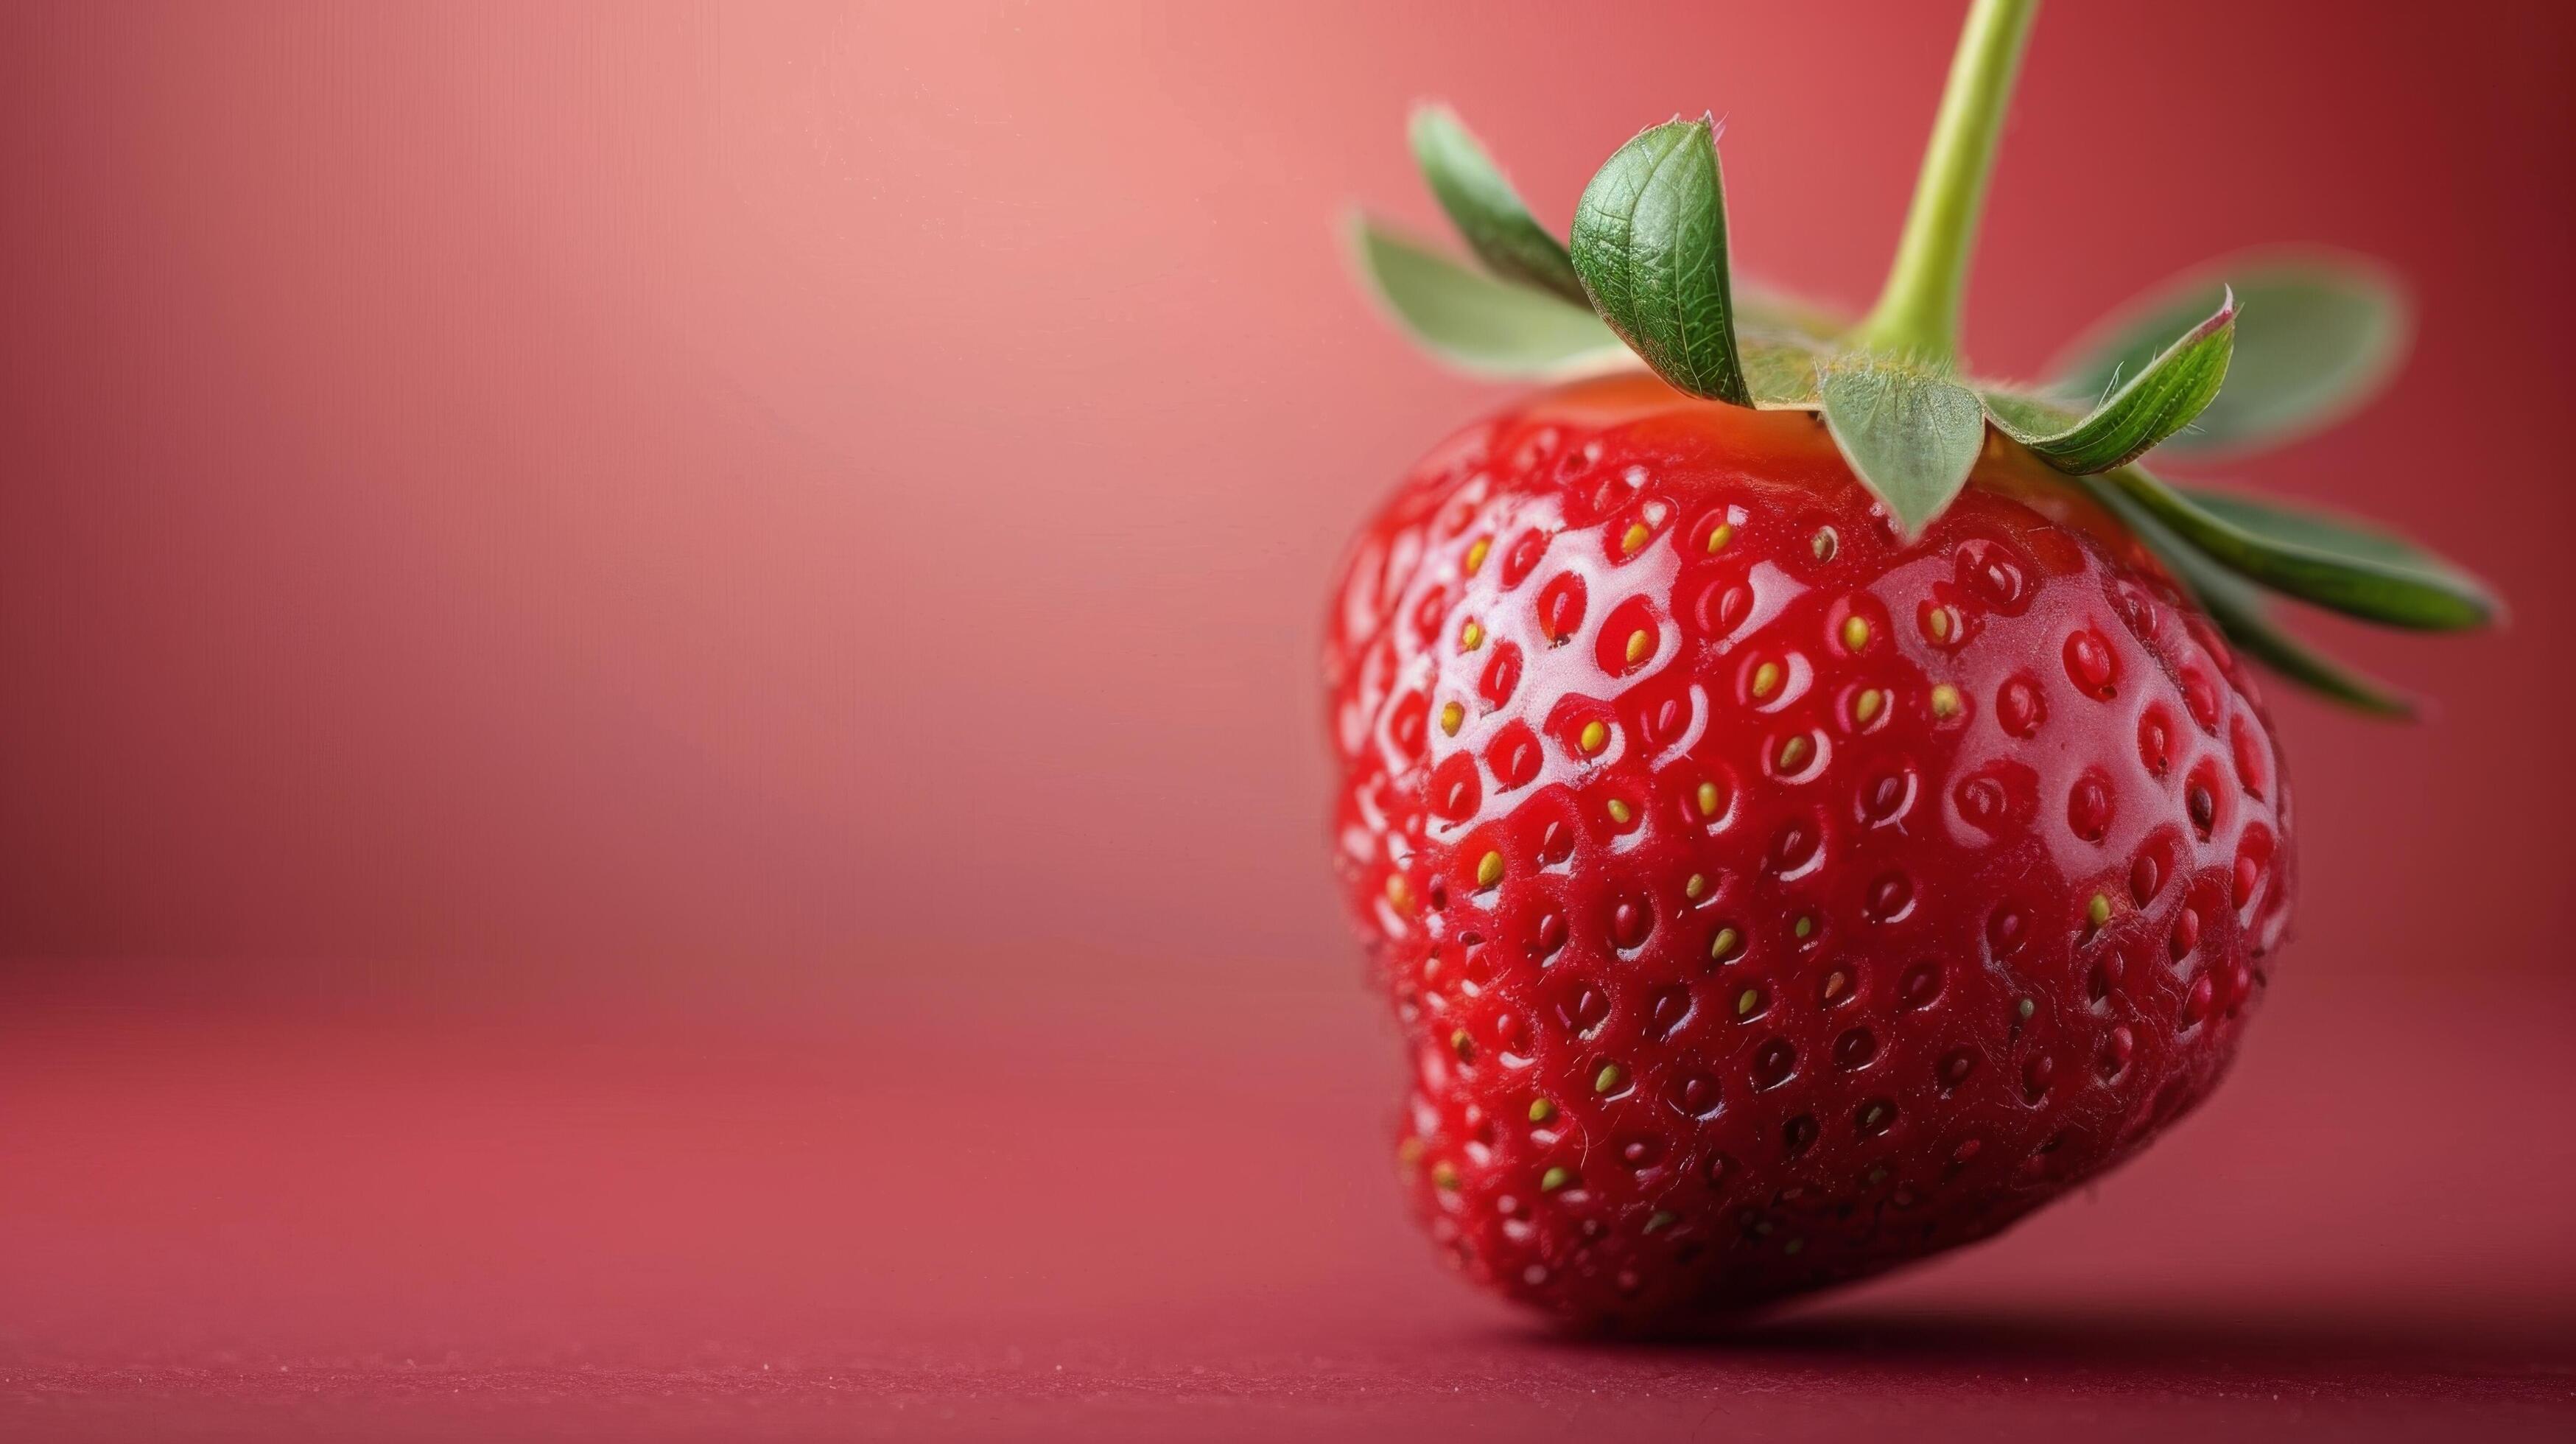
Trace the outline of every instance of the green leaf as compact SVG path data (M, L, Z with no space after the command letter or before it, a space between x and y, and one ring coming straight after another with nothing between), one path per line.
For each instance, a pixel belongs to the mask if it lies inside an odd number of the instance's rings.
M2113 486L2211 559L2269 588L2354 617L2395 626L2453 631L2488 624L2498 612L2496 600L2483 586L2452 567L2387 536L2261 504L2232 499L2214 510L2131 464L2106 474Z
M2419 576L2481 606L2486 622L2499 618L2505 608L2492 589L2464 568L2393 533L2326 511L2230 491L2178 486L2173 489L2203 511L2276 544L2372 561Z
M1360 274L1389 313L1417 342L1463 370L1499 378L1546 378L1595 368L1627 356L1619 339L1592 313L1543 292L1487 277L1448 257L1390 231L1363 215L1350 221L1351 244Z
M1825 370L1821 388L1822 410L1836 444L1864 484L1890 508L1906 537L1916 535L1950 503L1964 485L1982 449L1987 419L1976 393L1945 378L1879 360L1864 358Z
M2068 424L2032 429L2027 410L2009 403L1987 408L1999 427L2060 470L2075 475L2093 474L2127 463L2182 429L2212 404L2229 369L2237 310L2232 293L2226 293L2217 311L2156 355L2081 419Z
M1578 205L1571 232L1571 257L1597 312L1661 376L1687 393L1743 405L1752 404L1734 334L1723 195L1712 120L1706 117L1650 127L1615 152L1589 183Z
M1538 287L1588 310L1591 305L1565 247L1536 221L1521 198L1476 139L1446 106L1425 104L1415 108L1410 127L1411 144L1424 178L1448 217L1479 260L1496 276Z
M2360 407L2385 384L2402 358L2409 331L2408 309L2398 285L2381 266L2358 257L2325 251L2274 251L2237 254L2176 279L2124 307L2073 346L2050 389L2075 396L2096 397L2135 372L2210 312L2230 285L2241 310L2227 388L2199 417L2197 426L2167 443L2174 453L2240 452L2280 443L2331 425Z
M2338 702L2375 715L2409 719L2416 714L2415 704L2400 692L2307 646L2273 621L2259 589L2216 564L2103 479L2086 476L2080 483L2139 537L2234 646L2288 680Z
M2045 433L2070 428L2082 420L2084 413L2062 400L2032 394L2028 391L1990 382L1975 382L1989 415L2000 429L2015 437L2024 432Z
M1801 336L1787 336L1748 329L1738 334L1738 347L1753 405L1777 409L1816 409L1821 403L1821 375L1832 354L1824 347Z
M1821 343L1833 343L1846 335L1854 326L1851 318L1829 304L1812 301L1736 275L1731 282L1731 298L1740 346L1746 333L1756 331Z

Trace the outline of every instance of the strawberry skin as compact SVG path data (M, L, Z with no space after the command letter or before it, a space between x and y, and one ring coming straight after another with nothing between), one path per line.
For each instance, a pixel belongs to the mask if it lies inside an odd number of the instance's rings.
M1414 1206L1444 1253L1469 1276L1578 1325L1674 1331L1780 1296L1866 1275L1984 1236L2125 1158L2205 1097L2225 1070L2288 920L2293 889L2288 789L2270 724L2243 667L2134 540L2026 454L1993 439L1959 501L1907 543L1855 479L1816 417L1695 401L1646 376L1590 381L1538 397L1453 437L1421 464L1352 549L1327 628L1329 719L1341 772L1334 853L1348 896L1399 1019L1412 1077L1397 1150Z

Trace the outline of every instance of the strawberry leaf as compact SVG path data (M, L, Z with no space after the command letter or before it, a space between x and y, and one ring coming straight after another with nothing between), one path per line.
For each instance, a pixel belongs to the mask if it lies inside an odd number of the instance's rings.
M2232 293L2227 293L2217 311L2156 355L2079 420L2033 427L2035 408L2017 398L1988 396L1988 410L1998 427L2063 472L2079 475L2093 474L2127 463L2181 430L2213 403L2228 372L2234 337L2236 307Z
M1409 128L1412 147L1423 176L1445 213L1478 259L1497 277L1539 287L1587 309L1591 305L1564 245L1541 226L1477 140L1445 105L1425 104L1416 108Z
M1620 148L1600 169L1581 196L1571 231L1572 261L1597 312L1658 374L1687 393L1743 405L1752 403L1734 333L1722 183L1711 118L1652 126Z
M1976 393L1946 378L1867 357L1834 365L1822 374L1821 408L1836 444L1862 482L1890 508L1906 537L1917 534L1957 496L1983 448L1986 417Z
M2232 644L2289 681L2357 710L2384 717L2412 718L2417 706L2400 692L2309 647L2277 624L2257 587L2215 563L2102 478L2086 476L2080 483L2153 551L2179 585L2194 598Z
M1627 359L1626 348L1595 315L1546 293L1484 276L1457 261L1392 232L1365 216L1354 216L1349 226L1356 267L1390 315L1421 345L1463 370L1495 378L1545 378L1604 368Z
M2483 609L2482 621L2494 621L2505 610L2493 590L2462 567L2395 534L2328 512L2230 491L2188 487L2173 488L2195 506L2247 532L2276 543L2334 555L2365 559L2418 575Z
M2174 453L2240 452L2278 444L2323 428L2356 410L2382 387L2401 359L2409 331L2408 310L2398 285L2380 266L2360 258L2321 250L2237 254L2169 282L2121 309L2072 347L2049 389L2071 396L2096 397L2136 372L2211 312L2231 285L2241 311L2226 390L2202 412L2195 427L2168 443Z
M1759 332L1820 343L1833 343L1850 331L1854 322L1838 308L1791 294L1738 275L1731 281L1731 300L1741 348L1747 332Z
M2132 465L2105 474L2115 488L2211 559L2268 588L2351 616L2388 625L2434 630L2467 629L2491 623L2499 609L2493 594L2462 571L2386 535L2264 504L2229 497L2213 508Z
M1821 375L1833 353L1806 336L1774 333L1749 328L1738 334L1738 347L1748 391L1755 406L1774 409L1817 409L1821 403Z

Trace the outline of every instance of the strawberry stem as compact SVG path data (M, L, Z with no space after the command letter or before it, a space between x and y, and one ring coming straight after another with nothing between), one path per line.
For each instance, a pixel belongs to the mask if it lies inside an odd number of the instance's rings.
M1974 0L1957 50L1895 258L1880 299L1854 338L1866 349L1897 354L1936 368L1956 362L1961 304L1977 227L2003 121L2038 0Z

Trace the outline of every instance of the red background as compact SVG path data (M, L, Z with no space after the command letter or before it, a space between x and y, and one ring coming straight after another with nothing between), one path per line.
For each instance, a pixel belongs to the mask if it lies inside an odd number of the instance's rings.
M1726 1349L1637 1355L1557 1346L1445 1280L1399 1216L1383 1152L1398 1070L1326 884L1314 649L1326 574L1346 534L1412 457L1500 394L1432 371L1352 293L1328 224L1354 198L1428 227L1399 128L1413 96L1453 100L1553 222L1619 139L1677 110L1720 112L1739 263L1806 292L1865 300L1890 248L1957 21L1957 5L956 5L881 7L17 5L0 22L0 1416L79 1436L177 1427L734 1428L745 1419L926 1433L1305 1434L1335 1426L1829 1431L1901 1406L1920 1432L1989 1418L2120 1427L2565 1427L2576 1402L2566 896L2571 492L2559 446L2571 363L2569 11L2196 1L2052 6L2034 42L1971 300L1971 352L1988 371L2025 370L2139 284L2239 244L2319 239L2388 257L2419 294L2420 342L2391 399L2340 432L2225 473L2391 518L2495 579L2516 609L2506 632L2445 642L2317 630L2445 703L2435 725L2396 729L2281 700L2305 821L2304 935L2230 1089L2148 1159L2010 1236Z

